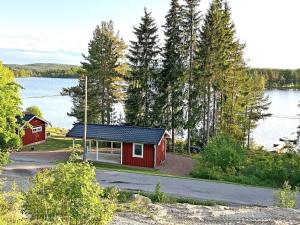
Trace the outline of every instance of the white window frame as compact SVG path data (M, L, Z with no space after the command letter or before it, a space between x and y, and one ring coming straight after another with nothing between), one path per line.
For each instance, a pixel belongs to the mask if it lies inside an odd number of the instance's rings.
M144 145L140 143L133 143L133 152L132 153L133 157L138 158L143 158L144 152ZM142 150L141 153L143 154L139 155L136 155L135 152L135 146L137 145L141 145L142 148L140 149Z
M39 127L33 127L32 129L32 133L37 133L42 132L43 129L42 126L37 126Z

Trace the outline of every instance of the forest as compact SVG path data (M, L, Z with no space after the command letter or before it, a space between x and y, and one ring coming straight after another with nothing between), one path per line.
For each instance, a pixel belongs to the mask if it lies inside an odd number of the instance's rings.
M211 137L224 133L231 136L242 144L249 146L250 142L250 132L255 127L258 120L267 116L264 112L269 106L268 99L264 97L265 82L264 77L249 73L243 55L244 43L240 42L236 35L235 27L231 17L230 7L226 1L216 0L212 2L208 11L203 18L199 8L199 0L187 0L184 5L180 5L178 1L174 0L166 17L166 23L162 28L164 32L164 44L159 40L158 27L151 13L145 8L141 20L133 30L136 38L127 46L115 29L112 21L104 22L95 29L92 39L89 44L88 55L84 55L85 60L82 64L83 72L78 86L64 89L63 94L69 95L75 105L69 115L74 117L81 122L83 118L84 76L88 77L88 123L95 123L110 124L119 122L129 125L152 127L163 127L171 131L173 141L171 149L175 151L176 138L186 133L187 138L186 143L188 153L191 145L198 145L202 146L208 143ZM123 102L125 106L125 118L119 118L115 115L114 104Z
M18 77L39 77L60 78L78 78L81 69L80 66L70 65L64 64L42 63L36 63L34 64L27 64L23 65L13 64L7 64L5 65L13 71L15 76Z
M300 87L300 69L293 70L289 69L258 69L252 68L254 69L249 69L249 73L253 75L257 75L263 77L264 77L266 86L267 89L278 88L292 88L299 89Z
M114 30L113 21L103 22L97 26L89 43L88 55L84 55L83 70L78 86L64 89L62 94L68 95L72 98L73 106L69 115L75 117L79 122L83 122L84 110L83 105L84 99L85 77L87 77L88 101L88 123L117 124L152 127L163 127L170 131L172 137L169 150L177 153L190 155L191 146L199 146L204 150L196 157L197 163L192 176L200 178L229 181L247 184L279 187L286 181L297 187L300 183L299 176L300 168L299 155L292 151L282 155L268 152L251 141L250 134L257 125L258 121L271 115L267 112L270 102L264 94L265 88L294 87L298 84L298 72L289 70L277 70L249 69L246 64L243 53L245 46L236 36L236 30L231 17L231 10L227 1L213 0L204 16L199 10L200 0L186 0L182 6L178 0L172 0L164 26L159 29L151 13L146 8L140 22L132 29L135 37L127 47L119 33ZM116 103L124 104L125 117L121 118L116 113L114 107ZM159 39L158 30L164 30L164 43Z

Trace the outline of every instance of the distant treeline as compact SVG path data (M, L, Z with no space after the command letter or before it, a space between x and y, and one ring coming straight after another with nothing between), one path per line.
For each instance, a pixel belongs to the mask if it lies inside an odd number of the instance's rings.
M41 77L64 78L79 78L80 74L81 66L62 64L40 63L34 64L28 64L24 65L12 64L6 64L12 70L13 70L16 77ZM257 75L265 77L265 86L267 89L278 88L293 88L300 89L300 69L296 69L294 70L288 69L256 68L250 68L248 72L252 75Z
M29 64L25 65L9 64L5 66L8 66L13 71L16 77L41 77L62 78L79 78L79 75L81 67L80 66L61 64L36 63L38 64Z
M250 73L250 74L263 76L265 79L265 86L267 89L278 88L291 88L300 89L300 69L290 70L292 69L265 69L251 68L253 69L249 69Z

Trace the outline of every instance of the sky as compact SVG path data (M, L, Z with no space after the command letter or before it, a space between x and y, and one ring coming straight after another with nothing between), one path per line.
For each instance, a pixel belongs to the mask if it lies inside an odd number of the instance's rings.
M81 54L87 52L88 43L96 26L105 20L113 20L116 28L127 44L134 38L132 31L134 26L138 26L145 6L151 12L160 28L160 37L163 41L162 26L165 22L165 16L169 8L170 0L42 0L3 0L1 3L0 24L0 59L7 64L24 64L41 62L47 63L79 64L83 59ZM237 36L246 45L245 52L245 58L249 67L272 68L300 68L300 31L299 27L300 17L300 0L228 0L232 10L232 17L236 26ZM211 0L202 0L200 4L200 10L205 14Z

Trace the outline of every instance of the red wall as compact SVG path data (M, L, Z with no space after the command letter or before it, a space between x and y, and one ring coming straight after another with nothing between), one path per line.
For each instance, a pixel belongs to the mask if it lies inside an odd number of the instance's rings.
M24 128L24 136L22 136L22 139L23 145L27 145L42 141L43 141L46 139L45 134L45 123L42 121L36 118L35 118L31 120L30 123L32 126L33 127L42 126L42 131L37 133L32 133L32 129L30 128Z
M133 144L131 143L123 143L122 154L122 164L127 165L143 167L147 167L152 168L154 167L154 149L153 145L150 145L144 144L144 149L143 158L137 158L132 156L133 150Z
M158 146L157 145L156 152L156 166L160 166L162 161L166 160L165 159L165 138L163 138Z

